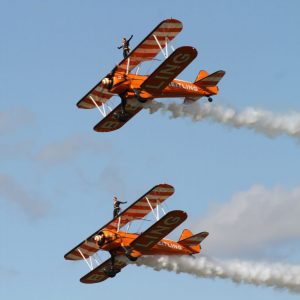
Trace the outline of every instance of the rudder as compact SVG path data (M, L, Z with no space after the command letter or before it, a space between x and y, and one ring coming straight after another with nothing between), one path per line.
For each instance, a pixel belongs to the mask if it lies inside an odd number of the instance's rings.
M200 243L210 234L207 232L203 232L193 235L191 231L187 229L184 229L182 233L178 242L181 245L190 249L195 253L199 253L201 249Z
M225 75L225 71L221 70L217 71L210 75L205 71L201 70L203 71L200 71L195 82L193 83L199 87L212 87L216 86L223 77ZM205 73L206 72L208 76L206 76L202 77ZM199 78L200 76L200 79L197 78Z
M203 78L207 77L209 75L207 71L203 70L200 70L195 80L195 82L196 82L202 79Z

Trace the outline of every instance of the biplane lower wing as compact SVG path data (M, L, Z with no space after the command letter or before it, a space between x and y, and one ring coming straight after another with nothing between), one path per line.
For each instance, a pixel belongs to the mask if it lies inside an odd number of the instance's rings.
M97 235L100 231L104 229L108 229L108 230L121 228L130 222L137 219L141 219L145 217L150 211L154 210L157 206L163 202L170 196L174 193L174 189L171 185L167 184L160 184L155 186L151 189L115 218L99 229L67 253L65 254L64 258L68 260L81 260L89 257L95 254L99 249L97 245L94 240L95 235Z
M183 211L179 210L175 210L168 213L158 221L145 231L130 244L133 250L135 250L143 254L143 251L151 249L151 248L183 222L187 219L187 214Z
M122 127L123 126L134 116L143 108L138 102L130 101L130 103L127 103L125 107L126 113L126 117L125 119L121 121L119 117L122 113L123 112L121 103L120 105L119 105L111 112L97 124L94 126L94 130L98 132L108 132L116 130Z
M188 46L182 46L184 47L177 48L158 68L143 82L141 86L141 90L144 90L155 96L156 94L160 94L163 89L178 75L194 60L197 55L197 51L195 48Z
M106 271L110 269L111 267L111 260L109 259L85 275L80 279L80 282L87 284L99 283L111 277L108 276ZM126 266L126 262L125 262L121 260L116 257L115 260L114 269L120 270Z
M102 104L107 102L113 95L107 88L103 87L102 82L102 80L94 86L82 99L77 102L77 106L78 108L87 109L91 109L96 107L95 103L99 106L103 105Z

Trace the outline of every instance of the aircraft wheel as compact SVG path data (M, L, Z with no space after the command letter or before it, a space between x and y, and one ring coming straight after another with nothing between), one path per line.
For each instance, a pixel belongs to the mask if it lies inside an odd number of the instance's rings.
M147 101L148 100L140 97L138 97L137 100L142 103L146 103Z
M115 114L116 118L120 121L122 122L126 122L128 119L129 115L125 112L121 112L121 113L118 114L118 113Z
M137 257L131 256L131 254L130 253L126 253L126 257L131 261L133 262L137 260L139 258Z
M116 270L115 270L112 268L109 269L104 271L104 272L107 276L111 278L115 277L117 273Z
M119 120L122 122L126 122L127 121L128 115L125 113L123 113L119 115Z
M210 97L208 97L208 101L211 102L214 100Z

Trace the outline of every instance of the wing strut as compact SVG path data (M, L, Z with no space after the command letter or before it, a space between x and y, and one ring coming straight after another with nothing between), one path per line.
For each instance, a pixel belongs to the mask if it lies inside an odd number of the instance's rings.
M118 233L120 229L121 219L121 215L118 219L117 231Z
M151 209L154 216L157 221L158 221L158 217L155 213L153 208L148 198L149 197L145 197L146 200L148 204Z
M160 184L155 186L126 209L117 217L113 219L103 226L96 231L67 253L64 255L65 259L70 260L81 260L83 259L82 255L78 252L78 247L80 250L86 259L87 258L93 256L99 249L94 240L95 235L99 234L99 231L104 229L111 230L111 229L116 230L121 228L129 223L130 221L144 218L151 210L148 204L148 200L154 210L155 209L159 200L160 204L162 203L169 197L174 193L174 189L171 185L165 184Z
M77 248L77 250L83 258L88 266L90 270L93 270L93 265L91 260L91 256L90 258L90 262L87 260L80 249L81 248Z
M105 107L105 103L102 103L102 110L101 108L96 102L90 94L89 97L100 112L104 118L105 117L107 116L107 115ZM111 111L112 111L111 107L107 105L108 109Z
M130 58L129 56L127 60L126 74L129 74Z
M167 58L169 57L168 50L169 41L170 41L166 35L165 40L165 51L164 51L162 46L157 38L158 37L154 34L151 36L153 36L161 51L164 57ZM174 52L175 50L174 48L171 44L170 47Z
M98 254L99 253L94 253L94 255L92 255L88 258L86 258L80 249L80 248L75 249L78 251L84 260L91 271L95 269L97 267L101 265L101 259Z

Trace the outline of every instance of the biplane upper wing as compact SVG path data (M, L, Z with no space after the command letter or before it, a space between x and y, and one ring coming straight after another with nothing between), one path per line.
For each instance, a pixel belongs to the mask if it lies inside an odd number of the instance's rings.
M105 270L111 267L111 259L108 259L100 265L85 275L80 279L80 282L88 284L97 283L101 282L105 280L110 277L105 273ZM121 269L125 267L127 265L126 262L125 262L121 260L116 257L114 267L117 269Z
M163 89L179 74L194 60L197 55L197 51L195 48L188 46L178 47L158 68L142 83L140 88L148 92L154 96L157 94L160 94Z
M186 220L187 216L186 212L179 210L175 210L169 212L163 217L154 224L135 239L130 245L134 249L143 254L143 251L151 249L151 248L183 222Z
M178 33L182 30L182 24L179 20L173 19L166 19L156 26L141 43L132 50L127 58L122 60L116 67L114 71L126 72L128 73L142 62L153 59L160 51L162 49L164 49L168 42L173 40ZM110 93L108 89L104 88L101 83L103 78L102 77L101 81L94 86L77 104L78 107L88 109L95 107L93 100L100 106L101 105L111 98L112 94Z
M68 260L82 260L84 255L85 259L97 252L99 249L97 245L94 241L94 236L97 235L100 230L107 229L117 229L136 219L141 219L145 217L151 210L153 210L161 203L174 193L174 189L171 185L167 184L159 184L154 187L141 197L118 216L105 225L99 229L85 240L79 244L70 251L63 257Z
M183 28L182 24L179 20L173 19L166 19L156 26L140 44L136 48L132 50L127 58L122 61L118 66L118 71L129 72L142 62L153 59L169 42L173 40L176 36Z

